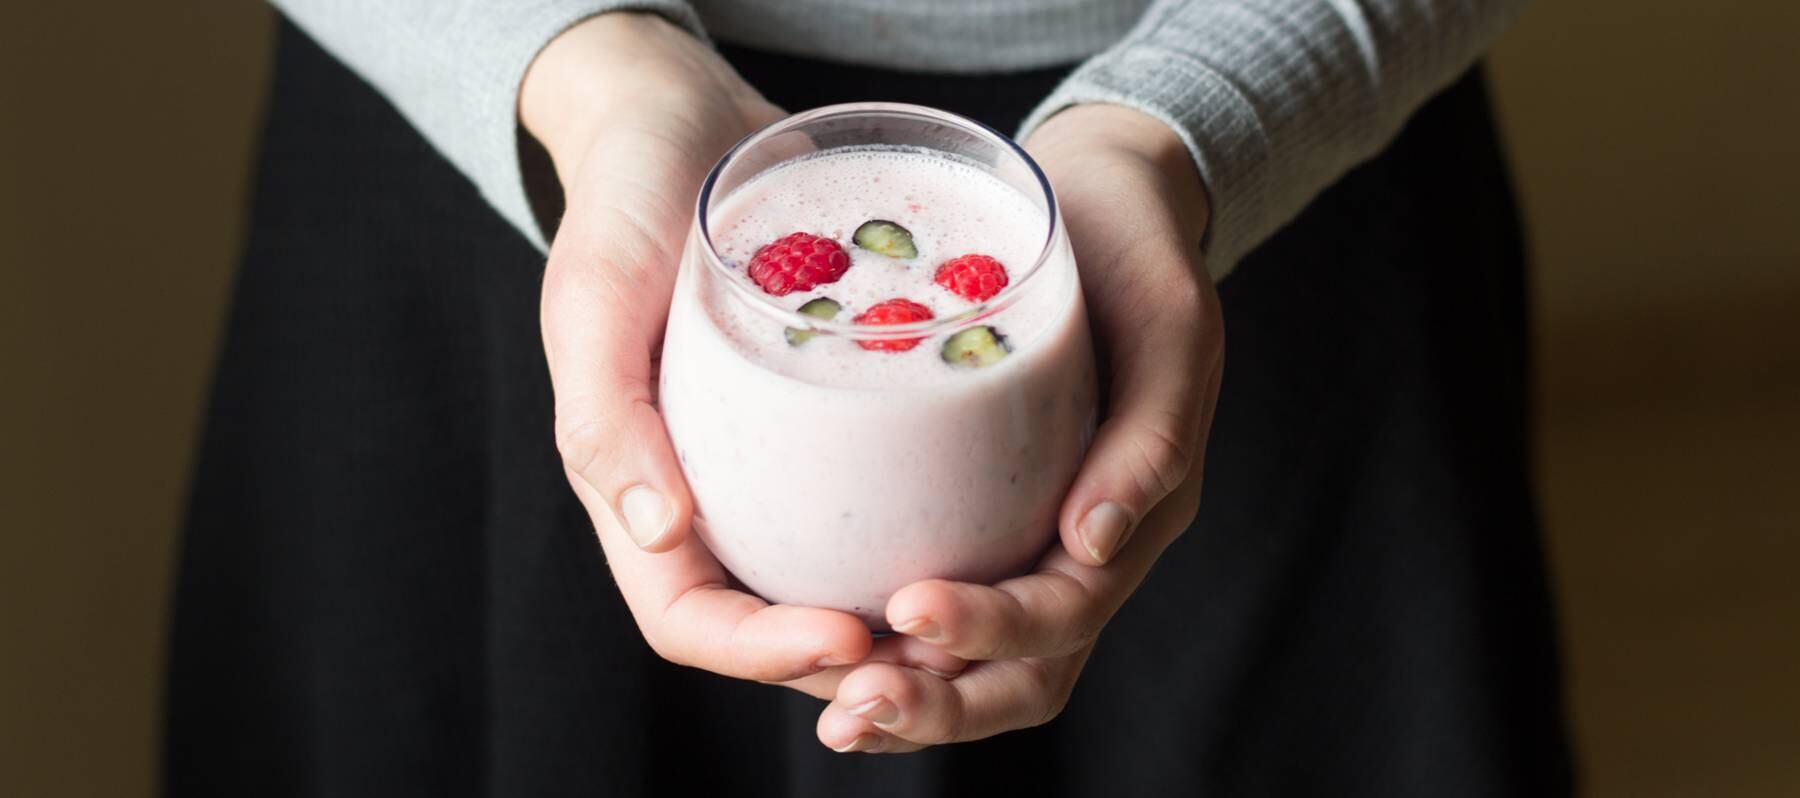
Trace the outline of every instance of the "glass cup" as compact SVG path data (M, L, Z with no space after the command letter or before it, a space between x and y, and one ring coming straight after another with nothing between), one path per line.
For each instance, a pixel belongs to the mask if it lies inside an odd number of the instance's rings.
M702 187L671 308L660 366L659 404L696 504L695 532L742 586L772 602L829 608L856 614L876 630L886 630L885 602L901 586L933 577L989 584L1028 571L1054 538L1060 504L1092 436L1096 401L1095 370L1078 277L1050 183L1029 156L1011 140L984 125L940 110L903 104L860 103L826 107L791 116L747 137L717 162ZM761 292L715 245L712 228L740 190L748 189L734 212L756 207L757 177L798 160L847 153L890 153L941 159L991 175L1038 209L1031 234L1042 238L1033 263L1014 264L1009 285L991 299L929 321L880 327L798 313L796 304L829 288L778 298ZM889 356L854 344L911 340L937 351L959 333L977 327L1006 331L1010 353L982 368L950 368L900 383L864 379ZM845 372L795 370L773 342L799 333L811 352L834 353L855 368ZM843 219L844 230L863 220Z

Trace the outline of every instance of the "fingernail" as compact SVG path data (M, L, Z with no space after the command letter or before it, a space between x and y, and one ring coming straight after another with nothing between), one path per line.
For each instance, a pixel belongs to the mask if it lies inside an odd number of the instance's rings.
M875 750L880 742L879 736L865 733L859 735L850 743L842 747L832 749L839 753L845 753Z
M621 497L620 510L626 530L635 543L641 548L653 545L668 529L671 514L667 502L653 489L646 486L638 486L630 489Z
M898 721L900 713L897 706L883 697L878 697L848 710L850 714L863 718L879 726L888 726Z
M937 643L943 642L943 633L941 628L938 624L926 617L918 617L896 625L894 628L896 632L928 642Z
M917 666L922 670L941 679L947 680L952 679L959 675L960 671L953 672L940 670L926 665Z
M1116 502L1106 501L1094 506L1081 521L1078 531L1084 546L1095 560L1103 564L1116 553L1129 533L1130 517L1123 507Z

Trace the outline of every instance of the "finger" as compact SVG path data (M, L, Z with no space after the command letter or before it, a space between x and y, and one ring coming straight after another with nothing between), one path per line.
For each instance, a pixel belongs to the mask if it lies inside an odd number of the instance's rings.
M968 661L949 652L940 647L918 639L902 635L894 635L878 639L865 662L887 662L921 670L942 679L954 678L966 668Z
M927 746L884 733L862 718L850 714L841 706L834 703L823 709L816 725L816 734L821 743L839 753L905 753L919 750Z
M1217 392L1216 367L1222 359L1223 335L1216 294L1209 280L1181 261L1154 279L1144 278L1096 302L1095 325L1112 367L1109 410L1065 499L1058 519L1062 544L1079 563L1101 566L1115 556L1153 507L1187 481L1202 459L1211 403ZM1152 318L1119 319L1111 307L1122 304L1137 308L1155 308Z
M1048 555L1037 572L989 586L945 580L928 580L909 585L896 592L885 609L890 623L900 632L968 660L987 661L1033 656L1067 655L1092 641L1109 615L1113 604L1106 575L1072 560L1066 552L1057 550Z
M926 642L900 635L894 635L876 640L867 657L860 663L849 666L831 667L813 674L779 684L828 701L835 696L839 682L856 666L870 662L887 662L918 669L943 679L953 678L962 672L968 662Z
M706 143L675 144L664 134L646 134L623 127L625 134L598 136L584 156L570 185L568 208L553 244L545 276L541 314L544 342L556 399L556 440L567 467L596 490L638 547L651 551L670 551L688 533L693 503L656 406L656 373L652 355L660 346L686 233L691 224L695 196L712 156Z
M859 662L868 656L873 641L866 625L854 615L830 610L770 604L757 597L727 587L725 571L697 537L690 537L665 554L638 550L592 488L578 479L571 481L591 515L616 582L646 641L658 655L672 662L738 678L769 682L789 681L827 668Z
M1085 649L1072 656L1053 659L1020 659L976 664L956 680L946 681L918 671L881 664L863 665L844 678L832 706L867 722L873 731L915 743L938 744L971 741L1048 722L1063 710L1086 653ZM844 727L833 725L831 739L821 738L827 745L847 743Z
M967 660L982 661L1061 656L1092 646L1104 626L1143 581L1166 546L1191 522L1193 507L1197 505L1201 485L1196 481L1182 487L1176 494L1153 509L1141 524L1145 531L1105 566L1095 567L1078 562L1061 546L1046 553L1035 572L989 586L940 580L917 582L895 593L885 611L895 629Z
M567 468L596 492L639 548L664 552L680 544L691 519L691 500L660 416L656 410L651 360L653 330L660 330L663 320L646 311L628 309L647 304L666 306L668 294L644 284L629 285L619 265L556 252L546 273L542 310L543 335L556 398L556 441Z

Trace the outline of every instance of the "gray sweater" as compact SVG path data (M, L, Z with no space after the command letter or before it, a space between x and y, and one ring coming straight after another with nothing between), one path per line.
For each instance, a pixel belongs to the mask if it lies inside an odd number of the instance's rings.
M1469 67L1523 5L1524 0L385 0L274 0L288 16L383 92L432 144L473 181L491 204L541 250L547 245L527 202L517 154L517 95L527 66L543 46L566 27L597 13L618 9L654 10L703 37L852 63L950 73L1016 70L1086 60L1029 116L1019 138L1059 109L1081 102L1112 102L1142 110L1166 122L1185 140L1214 202L1207 261L1214 277L1223 277L1244 254L1294 217L1310 199L1352 167L1379 152L1418 106Z

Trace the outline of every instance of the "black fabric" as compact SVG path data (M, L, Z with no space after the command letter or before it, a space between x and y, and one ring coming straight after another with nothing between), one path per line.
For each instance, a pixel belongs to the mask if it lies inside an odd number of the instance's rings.
M1223 283L1229 362L1212 439L1202 516L1108 629L1064 716L1042 728L909 756L833 755L814 740L816 700L661 663L637 635L551 445L551 395L535 323L542 260L377 94L293 28L284 24L247 248L207 420L180 566L167 693L166 790L170 795L349 796L730 795L734 796L1175 795L1240 796L1556 796L1571 791L1552 620L1527 471L1525 297L1520 233L1480 78L1472 73L1426 107L1387 153L1351 174ZM733 62L775 101L793 109L852 99L896 99L940 105L1009 130L1059 73L974 78L904 75L731 50Z

